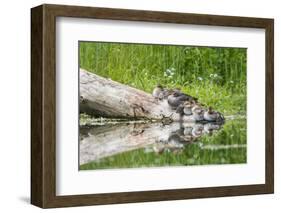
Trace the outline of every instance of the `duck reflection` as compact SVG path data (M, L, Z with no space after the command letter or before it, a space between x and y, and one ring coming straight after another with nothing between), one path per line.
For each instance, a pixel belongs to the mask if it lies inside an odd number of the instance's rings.
M174 131L171 132L168 137L167 140L160 140L149 146L145 147L145 152L154 152L158 154L161 154L167 152L171 152L177 154L177 153L181 153L186 145L189 144L196 142L198 138L206 134L211 135L213 134L213 132L218 130L221 128L222 124L216 123L208 123L204 124L198 123L194 123L196 124L180 124L178 129Z
M103 158L129 151L138 149L142 149L147 153L153 152L157 154L162 154L166 152L170 152L176 154L181 153L186 145L197 142L197 139L206 134L211 135L214 131L218 131L221 127L223 123L192 123L174 122L170 124L154 123L146 123L128 124L124 123L120 124L85 127L87 126L80 127L80 165L93 161L97 161Z

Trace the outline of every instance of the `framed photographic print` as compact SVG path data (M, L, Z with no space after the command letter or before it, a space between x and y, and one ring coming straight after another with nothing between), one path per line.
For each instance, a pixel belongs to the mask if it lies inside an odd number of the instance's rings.
M42 208L169 200L273 193L274 189L274 20L272 19L147 11L55 5L42 5L31 9L31 108L32 112L31 123L31 203Z

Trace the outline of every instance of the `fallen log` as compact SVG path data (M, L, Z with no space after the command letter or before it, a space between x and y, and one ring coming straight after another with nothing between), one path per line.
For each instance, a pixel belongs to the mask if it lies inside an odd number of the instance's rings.
M152 95L140 90L131 87L97 75L80 68L80 111L88 114L98 116L119 118L136 119L152 119L156 120L171 119L171 121L177 121L181 120L183 121L194 122L195 120L192 115L188 116L181 116L177 113L168 105L167 100L157 100Z

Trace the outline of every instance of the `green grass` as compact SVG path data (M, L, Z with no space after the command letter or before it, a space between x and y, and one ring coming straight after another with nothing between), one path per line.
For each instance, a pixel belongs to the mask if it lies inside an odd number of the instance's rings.
M179 87L185 92L198 98L202 102L213 107L226 115L235 114L245 114L246 110L246 49L240 48L219 48L158 45L125 44L113 43L80 42L80 67L97 74L148 92L151 92L158 82L170 88L174 88Z
M211 149L205 149L200 146L200 143L207 147L209 145L215 146L220 145L246 144L246 119L240 120L233 120L226 123L223 129L210 136L206 135L198 139L195 143L187 145L182 152L176 154L169 152L165 152L162 154L158 154L153 152L147 153L142 149L135 150L104 158L99 161L91 162L80 166L80 170L104 169L109 168L130 168L147 167L170 166L198 165L213 164L223 164L246 163L246 154L247 150L246 147L213 150Z
M219 111L225 115L246 115L246 86L246 72L247 50L242 48L221 48L160 45L124 44L115 43L79 42L80 60L80 67L104 77L123 83L150 93L158 82L168 88L180 88L186 93L199 98L199 101ZM197 143L187 145L182 152L177 154L166 152L162 154L151 153L147 153L142 149L122 153L80 166L81 170L93 169L120 168L181 165L225 164L226 163L245 163L247 159L247 151L246 147L214 150L210 149L203 149L198 144L209 145L223 145L246 144L246 119L241 120L227 121L223 128L215 134L211 136L204 136L198 139Z

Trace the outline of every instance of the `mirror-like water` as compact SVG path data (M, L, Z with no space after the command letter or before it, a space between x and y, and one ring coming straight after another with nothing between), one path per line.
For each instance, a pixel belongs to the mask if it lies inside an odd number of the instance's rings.
M161 123L140 123L130 124L122 123L88 127L80 126L80 170L86 170L91 169L124 168L153 167L166 166L195 165L220 164L225 164L246 163L246 119L235 119L226 121L223 125L214 123L200 124L202 123L181 123L175 122L165 126Z

